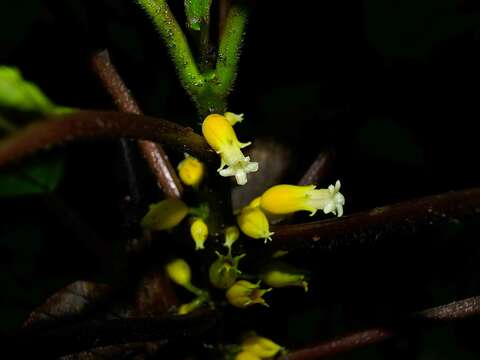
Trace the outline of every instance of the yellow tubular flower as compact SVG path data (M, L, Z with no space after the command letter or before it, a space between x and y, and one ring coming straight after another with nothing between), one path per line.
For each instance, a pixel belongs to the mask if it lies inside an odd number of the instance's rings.
M179 176L183 183L189 186L196 187L199 185L203 178L204 174L204 165L199 160L192 156L185 154L185 159L180 162L177 167L179 174Z
M273 288L296 286L303 287L306 293L308 290L308 284L305 279L305 275L300 271L289 265L281 262L276 262L268 265L261 271L260 278L265 283Z
M270 358L276 355L283 348L271 340L267 338L258 336L250 336L244 340L241 347L244 352L248 352L257 356L262 359L265 358Z
M230 287L226 293L226 297L230 304L236 307L243 308L256 304L260 304L268 307L268 305L262 297L266 293L272 289L260 289L259 283L255 284L245 280L240 280Z
M237 217L237 222L242 232L248 236L255 239L259 239L261 238L265 239L265 244L268 240L272 240L271 236L275 233L269 231L269 225L268 220L266 216L260 208L255 208L248 206L243 208L241 212Z
M171 261L165 266L166 272L170 279L176 283L181 286L186 287L190 286L191 276L191 271L189 266L187 262L182 259L178 258Z
M208 236L208 228L205 222L200 218L195 218L192 222L190 228L190 233L196 245L196 250L204 249L204 244Z
M150 205L148 213L143 218L141 221L141 227L148 228L154 230L167 230L176 226L185 218L188 213L188 208L186 204L180 200L176 199L167 199L154 204Z
M343 206L345 203L345 197L339 192L341 184L338 179L335 185L331 185L326 189L316 189L315 185L300 186L290 185L276 185L267 190L261 197L260 204L261 208L272 214L282 215L304 210L311 212L309 216L313 216L317 210L322 210L326 214L331 213L335 214L339 217L343 215Z
M235 360L262 360L262 358L250 352L244 351L242 351L236 355Z
M228 122L233 126L237 123L241 123L243 120L244 116L243 112L242 114L237 114L230 112L225 112L224 115Z
M218 171L220 175L226 177L231 176L235 176L236 180L239 185L243 185L247 183L247 173L258 171L258 163L254 162L250 162L250 158L243 155L241 149L252 143L241 143L239 142L231 124L223 115L215 114L211 114L204 119L202 126L202 132L207 142L221 157L221 165Z

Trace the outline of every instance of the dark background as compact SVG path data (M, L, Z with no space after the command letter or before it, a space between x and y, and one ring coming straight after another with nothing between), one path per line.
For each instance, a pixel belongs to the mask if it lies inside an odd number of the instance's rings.
M256 1L248 26L237 82L229 101L229 110L247 114L238 134L240 139L272 138L292 149L292 160L284 182L296 182L321 149L332 148L336 150L335 167L328 181L340 178L347 201L345 214L417 197L478 186L478 88L480 81L480 4L473 0L351 0L343 1ZM233 316L230 330L253 328L291 348L380 322L400 314L480 294L479 253L477 220L455 223L429 233L377 243L373 242L353 249L340 248L315 254L305 261L293 258L314 273L311 292L306 296L299 290L281 290L272 295L272 310L254 309ZM105 268L121 267L121 251L125 235L121 225L124 184L116 141L89 141L53 151L66 157L62 178L54 194L0 198L0 331L10 333L19 327L28 313L54 291L78 279L111 281ZM113 109L112 104L89 67L93 51L105 47L145 112L199 129L196 111L175 77L175 71L152 24L132 0L79 1L2 0L0 4L0 63L17 66L26 78L38 84L52 100L61 105L91 109ZM475 319L424 331L341 357L355 359L413 358L418 359L474 359L480 355L477 335L480 322ZM106 240L113 253L106 263L99 263L82 241L77 228L86 225ZM183 24L181 1L172 6ZM73 225L70 216L81 219L85 223Z

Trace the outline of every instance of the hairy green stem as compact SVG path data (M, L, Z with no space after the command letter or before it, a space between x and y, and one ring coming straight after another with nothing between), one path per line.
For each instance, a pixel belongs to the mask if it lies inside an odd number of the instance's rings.
M236 77L241 47L247 21L247 16L248 12L246 6L242 4L233 4L229 10L222 36L220 42L216 67L216 76L218 83L216 92L226 97L231 90Z
M242 41L247 19L247 9L245 5L235 4L230 7L225 23L219 46L215 71L205 67L203 74L199 69L185 36L177 21L176 21L165 0L136 0L150 16L166 44L169 53L176 67L181 83L196 105L199 116L203 117L211 113L222 113L226 111L227 105L227 97L232 88L236 76ZM209 55L204 52L208 51L208 26L200 36L201 63Z

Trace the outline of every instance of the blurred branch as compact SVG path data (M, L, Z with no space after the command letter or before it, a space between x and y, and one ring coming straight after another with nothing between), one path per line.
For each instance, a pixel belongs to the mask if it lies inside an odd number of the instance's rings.
M320 153L310 166L298 183L298 185L304 185L317 184L323 181L328 175L330 171L334 157L334 153L331 151L325 151Z
M141 115L142 112L133 96L125 84L111 61L107 50L103 50L95 54L92 59L93 69L112 98L120 111ZM161 145L153 142L143 140L139 140L138 144L144 157L157 180L157 183L163 190L168 197L176 198L180 198L183 190L180 181L167 156ZM121 145L125 147L126 143Z
M272 246L290 250L299 249L311 249L317 247L323 247L330 248L335 245L344 245L368 242L373 240L377 241L394 235L414 233L423 228L450 222L457 222L458 218L473 215L480 213L480 188L445 193L377 208L371 210L335 219L300 224L277 226L272 229L275 233Z
M390 338L400 333L399 329L397 331L392 327L381 327L361 331L339 337L329 341L322 342L312 346L293 351L287 355L288 360L310 360L323 358L346 352L371 344L380 342ZM412 314L404 325L399 328L403 332L416 329L417 321L423 321L427 320L438 321L442 321L457 320L480 314L480 297L473 297L418 312Z
M190 316L184 316L126 319L102 320L96 320L64 326L52 330L30 331L25 331L10 340L4 349L5 354L14 353L18 359L24 357L21 355L31 354L34 350L36 356L42 358L56 358L60 356L100 347L158 340L161 346L176 342L181 345L182 341L199 337L217 324L217 314L212 311L203 311Z
M32 123L11 135L0 140L0 167L43 149L47 149L54 145L58 145L80 139L108 137L112 138L124 137L156 141L182 152L186 151L208 162L214 158L214 154L203 138L203 137L193 132L192 128L185 128L169 121L151 117L115 112L93 111L78 111L61 118L57 117Z

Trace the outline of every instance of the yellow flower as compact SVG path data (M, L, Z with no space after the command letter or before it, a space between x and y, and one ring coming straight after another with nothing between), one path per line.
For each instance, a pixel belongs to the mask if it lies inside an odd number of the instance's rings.
M268 240L272 241L271 237L274 233L269 231L269 225L268 220L266 216L260 208L248 206L243 208L241 212L237 217L237 222L242 232L248 236L252 238L256 239L265 238L265 244Z
M167 230L172 228L179 224L185 217L188 213L188 208L186 204L180 200L176 199L167 199L154 204L150 205L148 213L143 218L141 221L141 227L157 230Z
M343 206L345 203L345 197L339 192L341 184L338 179L335 185L331 185L326 189L316 189L315 185L300 186L290 185L276 185L267 190L261 197L260 204L261 208L272 214L287 214L302 210L311 211L310 216L313 216L319 208L326 214L331 213L335 214L339 217L343 215Z
M243 112L242 114L237 114L230 112L225 112L224 115L228 122L233 126L237 123L239 123L243 121L244 116Z
M262 297L266 293L272 289L260 289L259 283L255 284L245 280L240 280L230 287L226 293L226 297L230 304L237 307L242 308L256 304L260 304L268 307L268 305Z
M297 286L303 287L306 293L308 290L308 284L305 279L305 275L295 268L289 265L282 262L276 262L268 265L262 270L260 275L260 279L268 285L274 288Z
M209 278L211 283L214 287L223 289L227 289L232 286L235 282L238 276L242 272L238 269L239 261L247 254L242 254L238 256L233 257L230 252L226 255L223 255L216 251L218 257L216 261L212 263L209 269Z
M262 358L258 356L253 353L245 351L242 351L236 355L235 360L262 360Z
M191 271L189 266L187 262L182 259L178 258L169 262L165 267L167 275L169 276L171 280L181 286L186 287L190 286L191 276Z
M247 183L247 173L258 171L258 163L254 162L250 162L250 158L243 155L241 149L251 144L250 142L246 143L240 143L237 138L232 126L225 116L217 114L211 114L204 119L202 126L202 132L207 142L221 157L221 164L218 170L219 174L224 177L235 176L236 180L239 185L243 185Z
M228 248L230 252L232 246L238 239L240 234L238 228L234 225L229 227L225 230L225 239L224 246Z
M189 186L196 187L199 185L203 178L204 174L204 165L199 160L192 156L185 154L185 159L180 162L177 167L179 174L179 176L183 183Z
M242 350L249 353L253 354L262 359L265 358L269 358L275 356L283 348L271 340L267 338L258 336L250 336L245 339L242 344Z
M200 218L194 218L194 219L191 224L190 229L190 233L196 245L196 250L204 249L204 244L208 236L208 228L205 222Z

